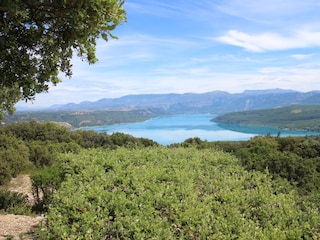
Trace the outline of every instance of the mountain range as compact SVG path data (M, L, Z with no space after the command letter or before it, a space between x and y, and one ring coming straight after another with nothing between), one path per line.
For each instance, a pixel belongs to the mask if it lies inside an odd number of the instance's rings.
M168 94L151 94L129 95L118 98L106 98L93 102L86 101L78 104L70 103L63 105L54 105L47 109L50 111L71 111L100 110L123 109L138 109L155 108L169 114L198 113L204 113L221 114L229 112L235 112L249 110L263 109L289 106L294 104L307 105L320 105L320 91L300 92L300 91L277 89L270 89L266 90L247 90L241 93L230 93L222 91L215 91L204 93L192 93L178 94L174 93Z

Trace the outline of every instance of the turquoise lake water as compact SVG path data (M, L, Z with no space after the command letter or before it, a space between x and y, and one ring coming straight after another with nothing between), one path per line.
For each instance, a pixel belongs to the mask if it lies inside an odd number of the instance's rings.
M254 127L231 125L219 124L209 121L216 116L215 115L207 114L185 114L181 115L175 115L161 118L157 118L142 122L126 124L122 124L103 126L82 128L88 130L94 130L98 132L106 132L110 134L117 132L127 133L136 137L142 137L151 139L161 144L167 145L169 144L182 142L188 138L194 137L198 137L203 140L212 141L228 141L247 140L258 135L265 135L269 133L276 136L280 132L282 137L287 136L300 136L320 134L320 132L294 131L282 130L269 127Z

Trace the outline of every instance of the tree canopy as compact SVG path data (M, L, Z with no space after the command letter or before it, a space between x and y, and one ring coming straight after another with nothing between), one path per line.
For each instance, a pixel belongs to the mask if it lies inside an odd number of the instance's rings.
M0 118L7 112L11 113L14 112L14 104L21 100L33 100L36 94L47 91L51 84L55 85L60 81L58 77L59 71L70 77L72 74L72 67L71 60L74 53L79 57L91 64L97 61L95 52L96 48L96 40L101 37L107 41L109 37L116 38L111 32L120 24L126 20L126 13L123 7L124 0L98 0L94 1L84 0L0 0Z

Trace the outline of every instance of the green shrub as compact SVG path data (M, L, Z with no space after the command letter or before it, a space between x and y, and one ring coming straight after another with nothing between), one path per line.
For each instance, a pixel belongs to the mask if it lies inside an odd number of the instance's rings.
M199 150L195 148L172 148L159 147L132 150L121 148L113 151L109 150L97 150L83 151L78 155L65 155L65 164L60 167L63 171L67 170L67 177L58 190L50 205L47 217L48 223L43 239L205 239L316 239L319 233L319 224L320 220L317 208L312 205L305 204L291 187L284 189L285 185L277 185L282 182L273 182L270 175L255 171L247 171L239 164L238 160L230 155L214 150Z
M6 213L15 214L30 214L31 210L30 206L27 205L26 195L25 197L22 193L13 192L5 190L0 190L0 210Z
M32 168L32 164L29 160L29 150L25 143L21 140L11 135L0 134L0 173L2 173L0 179L0 185L1 185L10 181L12 177L16 177L20 173L27 170Z
M314 191L319 191L320 189L319 183L320 179L320 153L317 152L319 142L313 139L293 137L283 138L261 137L256 137L246 143L247 144L233 153L240 159L242 164L246 169L253 170L258 170L263 172L267 169L275 178L280 177L286 179L298 187L302 195L311 193Z
M33 193L35 200L35 204L34 208L36 212L37 211L42 212L47 210L48 206L51 202L54 194L60 186L64 178L64 175L62 170L57 166L53 166L49 167L46 167L38 170L31 175L31 179L33 191Z
M14 135L16 137L25 141L38 141L36 140L45 141L49 141L47 140L58 142L67 142L71 141L69 134L69 129L52 122L45 122L41 123L34 121L29 122L22 122L18 123L10 124L4 127L0 128L0 131L7 134L9 133Z

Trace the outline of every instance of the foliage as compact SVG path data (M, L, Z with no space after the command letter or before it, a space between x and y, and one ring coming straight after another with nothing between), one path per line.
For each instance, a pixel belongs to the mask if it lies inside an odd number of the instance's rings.
M47 122L41 123L34 121L24 122L11 124L0 127L0 132L7 134L12 134L18 138L27 141L39 140L40 141L66 142L70 142L69 135L69 130L65 127L64 127L52 122Z
M64 155L64 163L61 168L66 172L66 179L58 190L49 208L46 231L42 233L42 239L200 239L316 239L319 233L319 217L317 209L300 202L297 193L289 188L285 189L271 180L269 175L255 171L246 171L239 164L236 158L219 151L207 149L154 147L133 150L121 148L114 150L91 150L83 151L78 155L70 154Z
M2 211L6 213L17 214L26 214L30 213L31 210L29 206L27 205L25 196L24 195L20 193L3 190L0 190L0 211Z
M39 151L48 151L52 153L57 152L61 153L70 151L75 152L79 151L79 147L90 148L95 148L99 147L108 148L114 148L120 146L143 147L159 145L157 143L149 139L141 138L136 138L128 134L116 133L110 135L104 132L99 133L92 130L78 130L72 131L64 126L51 122L47 122L41 123L32 121L30 122L24 122L11 124L0 127L0 134L11 135L26 142L30 149L33 156L32 152L35 149L39 149ZM31 160L35 163L37 160ZM41 149L42 147L48 150Z
M172 144L171 147L177 146L188 147L197 147L195 148L201 149L208 148L209 145L206 143L208 143L207 141L203 141L198 137L193 137L195 138L190 138L186 139L183 143L179 144Z
M210 142L204 141L198 138L194 138L188 139L179 144L173 144L169 147L195 147L199 149L219 149L232 154L239 158L241 164L248 170L257 170L263 172L267 171L272 175L274 179L282 178L286 179L292 184L297 186L301 195L308 195L314 192L319 192L320 170L320 136L296 137L285 137L257 136L248 141L225 141Z
M127 148L137 148L153 146L157 146L158 144L152 140L144 138L136 138L128 134L127 134L116 132L111 135L110 138L114 145L119 146L123 146Z
M319 191L320 171L320 157L320 151L313 153L317 150L311 146L309 138L292 138L294 137L284 138L256 137L249 141L246 147L238 150L235 154L237 156L241 159L242 164L248 169L255 169L263 172L266 169L276 177L280 177L285 178L292 183L297 185L303 194L314 191ZM294 141L288 145L289 140ZM318 140L317 142L318 146L320 143ZM299 143L296 144L298 139Z
M68 77L72 75L70 62L74 52L80 57L87 60L90 64L96 62L95 50L96 40L100 37L106 40L110 37L114 37L111 33L115 28L125 20L125 12L123 8L123 0L115 0L93 1L84 0L80 1L76 0L60 0L56 1L44 0L4 0L0 2L0 67L0 112L2 117L5 111L12 113L14 109L13 105L21 99L29 100L34 98L35 94L48 90L50 84L56 84L59 82L58 73L63 71Z
M238 142L216 142L211 144L211 147L215 147L231 153L239 158L242 164L246 169L264 171L268 169L269 173L273 175L274 178L285 178L298 187L302 195L310 194L314 191L319 191L320 171L320 138L316 136L304 137L272 137L268 136L264 137L259 136L248 141Z
M34 207L36 211L40 211L42 212L47 210L48 206L52 199L54 194L60 186L62 182L64 179L64 173L59 167L59 165L56 165L52 167L46 167L39 170L35 172L31 175L31 179L33 191L33 193L35 200L35 205Z
M236 112L228 113L218 116L212 120L219 123L230 124L236 124L250 126L271 126L276 127L282 129L295 129L315 131L320 131L320 105L293 105L293 106L278 108L271 109L255 110Z
M39 167L49 166L53 164L57 158L58 151L57 153L53 147L54 145L47 142L48 141L41 142L43 141L34 141L29 144L30 160L31 161L33 162L36 167L41 168Z
M0 134L0 140L1 138L0 145L0 185L4 184L10 181L11 178L16 176L23 171L32 167L32 165L29 161L29 152L27 147L24 142L11 135Z
M0 127L0 185L5 183L21 172L29 170L35 167L39 169L48 166L54 166L58 161L58 155L62 153L78 153L81 148L107 148L114 149L118 147L124 146L132 148L139 148L151 146L159 146L155 141L143 138L136 138L130 135L119 133L110 134L91 131L80 130L72 131L67 128L51 122L41 123L31 121L11 124Z

